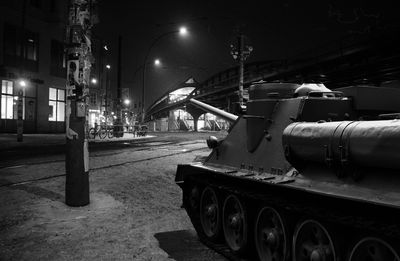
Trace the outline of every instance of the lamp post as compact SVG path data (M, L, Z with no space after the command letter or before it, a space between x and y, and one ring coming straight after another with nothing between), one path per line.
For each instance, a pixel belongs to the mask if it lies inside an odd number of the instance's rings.
M144 123L145 115L145 83L146 67L148 56L149 56L152 49L161 39L169 35L173 34L178 33L182 36L184 36L188 34L187 28L185 27L180 27L179 30L170 31L160 35L156 38L153 40L146 53L145 58L143 64L142 86L142 99L141 103L142 107L141 111L142 117L141 121ZM156 65L160 64L160 61L156 62L157 61L156 59L155 64Z
M106 69L106 74L105 91L105 102L104 115L106 120L106 124L107 126L108 114L108 92L110 80L109 74L111 67L108 63L105 67Z
M23 140L23 106L23 100L24 90L27 85L27 84L25 80L19 80L18 82L19 86L17 104L17 142L22 142Z

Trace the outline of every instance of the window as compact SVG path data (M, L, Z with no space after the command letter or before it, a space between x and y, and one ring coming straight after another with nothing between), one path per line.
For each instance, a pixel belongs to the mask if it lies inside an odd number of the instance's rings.
M53 88L49 88L49 121L65 122L65 90Z
M25 60L36 61L38 60L38 33L34 33L27 30L25 30L22 39L23 37L23 42L22 55ZM17 56L21 56L21 40L16 38L14 42L15 46L15 53L11 53L9 54L13 54ZM23 30L20 30L19 34L23 34L20 32ZM15 28L14 26L14 30L16 30Z
M1 93L1 119L17 119L18 117L18 113L17 115L18 109L18 103L17 105L18 100L18 96L14 94L14 83L11 81L6 80L2 80ZM24 111L25 104L24 103L25 99L24 97L22 101L23 107L23 119L25 118Z
M38 56L39 48L39 34L26 30L23 33L21 28L10 24L5 23L4 26L4 54L5 52L4 60L7 65L20 67L21 65L25 70L37 71L39 55ZM22 48L20 47L22 42ZM20 58L22 55L22 59Z
M38 34L27 31L25 33L25 41L24 45L25 49L24 56L25 59L33 61L37 61L38 59Z
M56 40L52 40L51 43L51 56L50 69L50 73L55 76L64 77L66 76L66 62L64 48L64 44L61 42Z
M13 97L13 82L11 81L2 80L1 99L1 119L13 119L14 95Z

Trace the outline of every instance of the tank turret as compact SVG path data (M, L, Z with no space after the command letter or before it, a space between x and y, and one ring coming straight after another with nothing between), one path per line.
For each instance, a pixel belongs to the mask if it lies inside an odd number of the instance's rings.
M234 122L225 140L209 139L208 144L212 151L205 161L179 165L176 174L176 182L183 190L183 204L201 240L230 259L267 260L342 260L348 261L375 260L399 260L400 244L400 157L398 152L400 148L400 88L386 88L370 86L351 86L333 91L320 84L259 83L250 86L246 112L239 116L226 114L224 118ZM223 112L203 103L197 105L210 112L222 117Z

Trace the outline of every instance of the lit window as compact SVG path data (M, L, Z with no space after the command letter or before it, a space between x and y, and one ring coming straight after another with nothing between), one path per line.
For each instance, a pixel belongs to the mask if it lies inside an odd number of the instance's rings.
M51 88L49 88L49 121L65 122L65 90L61 89Z
M17 100L17 96L14 97L13 92L14 94L13 87L13 83L12 81L2 80L1 95L1 119L14 119L14 109L16 113L16 108Z

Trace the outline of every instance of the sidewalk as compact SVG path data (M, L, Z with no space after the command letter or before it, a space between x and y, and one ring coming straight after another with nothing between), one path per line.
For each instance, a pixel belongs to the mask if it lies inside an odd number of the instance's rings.
M62 145L66 144L66 137L64 133L60 134L23 134L23 142L17 142L17 134L0 133L0 151L12 149L21 149L29 147L43 146ZM147 135L144 137L134 137L132 133L124 133L123 137L119 138L111 138L100 139L98 136L94 139L89 139L89 143L115 142L124 142L129 140L133 140L144 139L155 137L151 135Z

